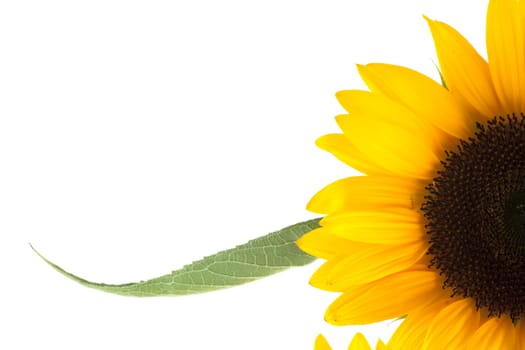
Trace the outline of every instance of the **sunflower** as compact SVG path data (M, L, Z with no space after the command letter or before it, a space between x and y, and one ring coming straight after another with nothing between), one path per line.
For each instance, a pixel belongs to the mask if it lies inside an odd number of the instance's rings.
M392 337L388 347L396 349L525 349L525 0L491 0L488 7L486 37L488 63L463 36L447 24L426 18L434 40L443 82L439 83L411 69L385 64L358 65L358 70L369 91L340 91L336 96L348 114L335 117L343 133L326 135L317 140L317 145L365 175L342 179L327 186L314 196L308 205L309 210L326 215L321 222L321 227L302 237L297 244L306 252L327 260L312 276L311 284L321 289L343 293L327 308L325 319L334 325L365 324L401 317L405 318Z
M364 336L360 333L356 333L349 346L347 350L372 350L368 342ZM314 350L331 350L330 346L326 340L321 334L316 338L315 343ZM385 344L380 340L379 340L376 346L376 350L386 350L387 348Z

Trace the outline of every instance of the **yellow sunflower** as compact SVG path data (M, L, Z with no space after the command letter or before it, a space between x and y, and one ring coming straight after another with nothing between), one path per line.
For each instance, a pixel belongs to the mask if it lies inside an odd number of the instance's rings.
M391 349L525 349L525 0L491 0L488 8L486 38L488 63L456 30L444 23L427 19L434 40L443 80L443 85L409 68L383 64L358 65L359 72L370 91L341 91L336 96L348 113L335 118L343 133L323 136L317 141L317 145L366 175L342 179L329 185L314 196L308 206L311 211L326 214L319 228L304 236L297 244L306 252L327 260L312 277L311 283L318 288L342 293L327 309L325 319L334 325L364 324L407 316L388 343Z
M368 342L364 336L360 333L356 333L349 346L347 350L372 350ZM326 340L321 334L316 338L315 343L314 350L332 350L330 346ZM387 346L380 340L379 340L376 346L376 350L387 350Z

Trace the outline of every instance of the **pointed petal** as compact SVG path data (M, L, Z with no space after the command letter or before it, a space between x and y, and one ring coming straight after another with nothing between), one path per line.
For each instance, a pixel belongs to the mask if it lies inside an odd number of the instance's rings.
M388 350L389 348L382 340L378 340L377 344L376 345L376 350Z
M406 270L415 264L425 253L428 247L428 243L423 241L410 244L396 246L361 244L361 248L349 251L343 257L330 260L320 267L313 275L310 281L312 285L320 289L332 291L343 291L353 286L366 284L390 275Z
M423 182L414 179L390 176L357 176L338 180L327 186L316 194L307 205L307 209L316 213L331 214L345 210L346 211L376 209L391 207L402 207L410 209L419 208L423 197L421 193L425 186Z
M440 131L431 123L415 113L398 100L392 98L378 89L380 91L346 90L340 91L336 93L336 97L341 105L348 111L350 115L368 115L372 119L379 119L396 126L404 128L415 133L425 133L430 140L428 142L439 143L436 139L440 137ZM357 66L364 70L367 70L362 66ZM378 64L378 66L390 66L386 65Z
M353 116L339 116L337 120L339 124L343 127L345 136L350 140L362 154L374 164L380 164L389 172L401 176L408 176L423 179L429 179L435 176L435 170L439 162L438 157L429 143L428 135L410 132L408 129L390 124L380 119L371 119L371 116Z
M442 86L426 76L420 73L405 67L385 64L369 64L365 66L358 65L360 75L372 91L377 91L400 103L419 117L427 121L436 127L458 138L463 138L471 133L474 125L450 93Z
M352 340L348 348L348 350L371 350L371 348L363 334L359 333L356 333L356 334Z
M525 322L522 320L521 319L517 328L517 349L524 350L525 350Z
M437 273L427 270L403 272L389 276L366 285L350 289L346 291L330 305L325 314L325 321L336 325L366 324L391 319L402 316L417 308L431 303L441 296L441 279Z
M349 253L360 249L366 246L366 244L348 240L342 237L332 234L323 228L318 228L302 236L296 243L302 250L313 256L325 259L332 259L338 256L345 255Z
M331 153L344 163L364 174L391 174L391 173L372 161L352 144L348 138L341 134L329 134L321 137L315 142L318 147Z
M486 39L490 73L498 96L503 108L503 113L518 113L525 110L525 2L520 0L490 0L487 16L487 28Z
M437 314L445 305L444 299L440 299L438 302L422 307L410 312L406 318L396 330L388 343L388 349L393 350L421 349L426 334L430 324Z
M326 216L320 223L326 231L352 241L375 244L403 244L420 241L426 241L423 219L421 212L400 208L393 211L359 211Z
M470 340L467 345L466 349L470 350L489 349L516 349L517 332L519 328L514 326L509 318L503 315L501 318L493 317L486 322L472 335Z
M478 119L487 118L492 118L500 112L500 106L492 81L487 63L464 37L453 28L446 24L438 21L431 20L425 17L432 33L440 66L444 79L451 94L458 98L465 106L465 112L473 112L481 118Z
M470 337L480 326L480 316L475 305L471 299L462 299L452 303L439 312L430 325L422 349L423 350L458 349L464 349Z
M437 129L417 118L415 114L400 104L387 98L382 94L356 90L340 91L336 95L343 106L350 111L350 115L340 115L335 118L345 135L372 163L379 164L390 172L403 176L428 179L433 177L435 168L442 153L441 138Z
M316 339L315 341L314 350L332 350L330 346L327 341L322 334L319 334Z

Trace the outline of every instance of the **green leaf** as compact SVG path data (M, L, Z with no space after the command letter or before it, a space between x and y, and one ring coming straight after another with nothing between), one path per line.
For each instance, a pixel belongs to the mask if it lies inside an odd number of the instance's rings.
M199 260L169 274L145 281L117 285L91 282L69 273L44 257L31 246L36 253L53 268L65 276L87 287L110 293L128 296L148 297L153 296L173 296L194 294L213 291L247 283L295 266L302 266L313 262L316 258L301 251L295 243L302 235L318 227L319 219L314 219L290 226L283 229L255 239L236 247Z

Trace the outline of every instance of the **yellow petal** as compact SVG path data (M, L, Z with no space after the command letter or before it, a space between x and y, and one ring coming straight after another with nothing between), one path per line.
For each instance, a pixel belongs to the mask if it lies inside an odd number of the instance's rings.
M334 215L330 215L321 220L321 225L328 232L353 241L375 244L403 244L426 240L423 219L421 212L400 208L393 211L358 211Z
M430 324L437 314L444 306L444 299L440 299L439 301L411 311L406 318L396 330L388 343L388 349L393 350L421 349L425 336Z
M503 316L499 318L493 317L486 322L472 335L470 340L467 345L466 349L470 350L491 349L516 349L517 334L519 327L515 327L510 319L510 318Z
M487 26L486 39L490 73L498 96L503 108L503 113L518 113L525 110L525 2L520 0L490 0L487 16Z
M390 174L390 172L373 162L353 145L348 138L341 134L329 134L321 137L315 142L318 147L331 153L344 163L364 174Z
M426 179L432 177L434 168L443 152L441 144L442 136L436 128L399 103L379 93L356 90L339 91L336 96L343 107L349 111L351 115L341 115L336 117L337 123L351 142L368 158L374 163L379 164L390 172L403 176L409 176Z
M443 87L425 75L405 67L385 64L369 64L365 66L358 65L360 75L372 91L380 92L393 100L398 102L418 116L440 129L458 138L463 138L471 134L474 125L449 92Z
M322 334L319 334L316 339L315 341L314 350L331 350L331 348L330 346Z
M332 259L338 256L345 255L349 252L361 249L366 246L366 244L352 241L336 235L332 234L325 229L320 228L309 232L301 237L296 243L302 250L313 256L325 259Z
M414 243L396 246L363 244L353 250L349 250L343 257L333 259L327 262L318 269L311 278L310 283L317 288L332 291L343 291L353 286L369 283L382 278L405 270L414 265L425 253L428 247L428 243L423 241Z
M326 214L333 214L344 210L348 211L357 210L377 209L391 207L402 207L410 209L420 208L423 196L422 193L425 186L423 182L408 178L388 176L357 176L339 180L327 186L315 195L307 205L307 209L314 212Z
M335 325L366 324L396 318L404 315L417 308L431 303L441 296L441 280L438 274L429 270L417 270L397 273L369 284L350 289L346 291L330 305L325 314L326 321Z
M348 348L348 350L371 350L371 348L363 334L359 333L356 333L356 334L352 340Z
M452 303L439 312L430 325L423 345L422 350L461 349L465 349L467 343L472 334L479 328L480 322L480 317L479 313L476 309L474 302L470 299L461 299Z
M336 93L336 97L341 105L345 108L350 115L370 115L372 119L380 119L397 126L405 128L410 131L415 132L420 132L431 127L428 123L420 118L404 106L396 101L391 99L381 92L373 92L361 90L344 90Z
M435 176L435 169L439 162L438 154L442 152L441 145L429 134L422 130L414 130L413 125L403 125L399 122L393 122L370 110L363 114L342 115L335 118L345 135L362 154L374 164L379 164L390 172L402 176L409 176L424 179L429 179Z
M525 350L525 324L524 320L520 320L517 329L517 349Z
M369 116L372 120L379 119L396 126L404 128L415 133L425 133L430 142L439 143L436 139L440 137L440 133L438 129L434 127L432 123L418 115L398 100L392 98L378 89L378 91L349 90L337 91L336 96L341 105L352 115ZM378 64L377 66L393 67L395 66L383 65ZM359 66L361 69L366 70L363 66Z
M425 17L429 25L434 41L442 75L451 94L458 98L467 107L466 111L474 111L475 114L487 118L491 118L500 112L500 105L493 86L487 62L483 59L466 39L459 33L455 29L444 23L432 20Z
M378 341L376 345L376 350L388 350L389 348L383 341L379 340Z

